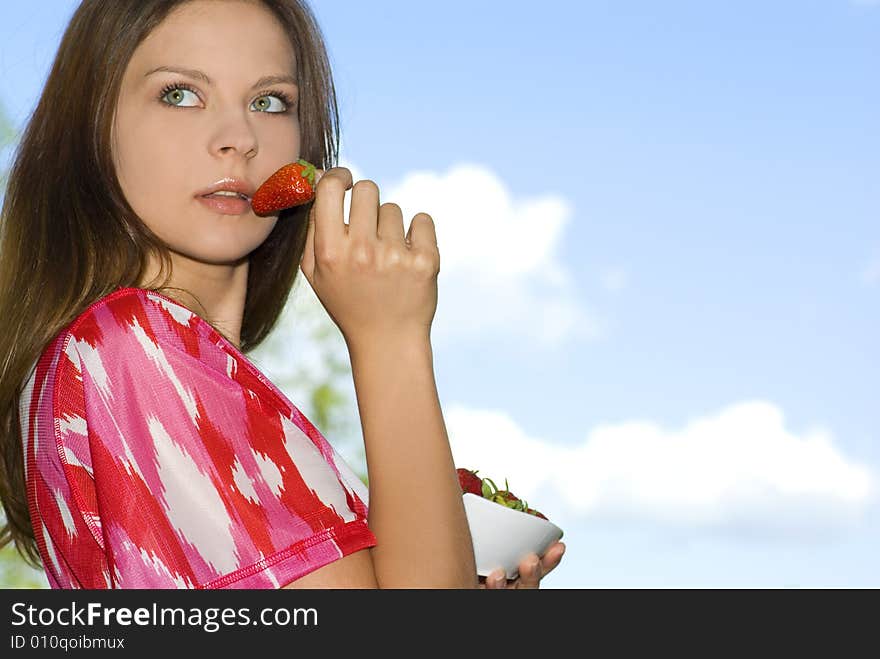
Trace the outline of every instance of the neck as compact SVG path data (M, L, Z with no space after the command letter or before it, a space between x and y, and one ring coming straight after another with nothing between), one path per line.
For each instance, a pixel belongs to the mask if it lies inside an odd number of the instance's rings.
M223 265L207 264L193 261L172 253L173 275L161 292L211 323L225 338L239 349L241 344L240 337L246 298L249 260L246 258L235 264ZM141 278L139 286L143 287L151 282L160 282L158 262L152 259L149 271Z

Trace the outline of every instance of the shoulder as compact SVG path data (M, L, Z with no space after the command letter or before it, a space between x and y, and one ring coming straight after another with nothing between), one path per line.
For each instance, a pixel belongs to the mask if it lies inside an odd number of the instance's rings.
M178 388L181 382L192 382L195 377L217 382L226 381L237 371L240 359L235 348L204 319L175 301L157 292L138 288L120 288L94 302L58 333L35 362L26 386L54 385L56 397L63 394L58 388L97 390L105 397L140 385L157 389Z
M207 322L185 307L169 298L154 291L136 288L121 288L93 303L68 326L68 334L79 342L86 342L95 347L114 340L135 339L142 343L163 344L179 344L185 348L192 345L194 339L215 343L220 336Z
M94 302L73 321L58 337L57 350L78 355L82 361L94 361L95 357L103 355L122 357L128 365L137 364L137 357L153 361L160 360L170 352L184 355L207 363L225 371L227 366L229 347L226 340L204 319L174 300L154 291L137 288L121 288Z

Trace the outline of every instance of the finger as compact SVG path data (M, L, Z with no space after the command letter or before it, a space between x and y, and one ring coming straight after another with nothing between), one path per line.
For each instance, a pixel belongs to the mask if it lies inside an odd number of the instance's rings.
M489 574L486 579L486 587L489 589L504 589L507 584L506 574L503 570L497 569Z
M436 249L438 244L436 234L435 226L432 217L425 213L418 213L413 218L410 224L406 237L407 242L411 244L413 248Z
M304 249L300 265L302 272L311 285L313 283L314 263L314 234L315 212L315 205L313 202L307 215L307 232ZM316 170L315 177L315 187L325 172L322 170Z
M372 180L360 180L352 187L352 192L348 236L356 242L368 242L376 240L378 233L379 187Z
M542 568L544 576L557 567L561 560L566 548L564 544L560 542L557 542L547 550L542 559Z
M522 560L519 566L519 579L516 587L519 589L538 589L540 586L540 581L543 575L542 571L541 562L537 554L533 553Z
M391 203L386 203L381 205L379 209L378 230L379 239L397 243L404 243L405 239L403 224L403 216L401 208L397 204Z
M324 258L335 255L342 247L345 234L344 213L345 192L352 187L352 176L349 169L338 167L329 170L322 175L316 186L316 194L312 210L314 215L313 254L318 263Z

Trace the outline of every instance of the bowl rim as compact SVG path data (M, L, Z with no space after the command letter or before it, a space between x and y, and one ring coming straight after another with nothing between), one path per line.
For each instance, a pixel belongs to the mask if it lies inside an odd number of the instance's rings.
M563 529L549 519L544 519L526 512L514 509L493 501L482 496L468 492L463 494L463 497L468 497L472 500L477 500L499 509L512 513L523 515L534 520L534 522L544 526L552 527L555 531L559 532L561 538L564 533Z

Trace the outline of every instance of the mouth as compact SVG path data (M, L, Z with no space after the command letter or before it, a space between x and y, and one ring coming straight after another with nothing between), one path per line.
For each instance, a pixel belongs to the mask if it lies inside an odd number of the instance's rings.
M217 180L212 184L196 193L200 202L204 205L216 212L231 215L241 215L252 211L251 200L256 187L243 177L228 175Z
M238 193L234 195L229 195L215 193L198 197L199 201L210 209L216 212L227 215L241 215L251 211L251 203L249 198L245 195Z
M238 198L248 202L250 202L250 198L245 194L241 193L221 192L217 192L209 194L202 195L203 198L222 198L231 199Z
M255 186L246 179L232 176L227 176L218 180L196 193L197 195L205 197L224 196L233 197L237 196L247 201L250 201L255 190Z

